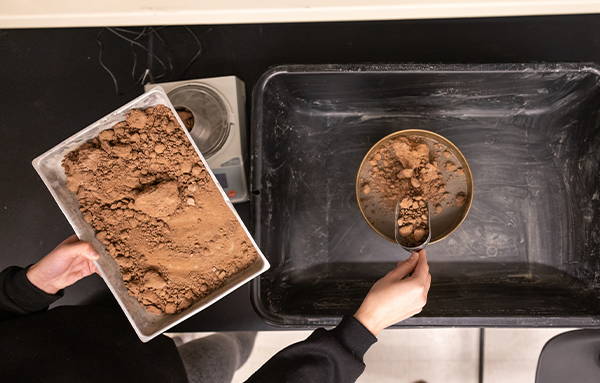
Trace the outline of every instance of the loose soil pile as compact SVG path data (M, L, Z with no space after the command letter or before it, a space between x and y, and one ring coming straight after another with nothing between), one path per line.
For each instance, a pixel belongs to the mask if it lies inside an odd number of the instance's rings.
M443 205L450 206L456 203L460 208L465 200L464 192L453 201L449 201L450 195L446 190L446 184L438 163L428 146L417 138L396 137L383 144L379 149L373 152L368 160L371 167L369 177L363 180L363 193L377 197L385 210L395 211L397 202L400 202L401 216L398 222L399 226L399 233L406 238L409 246L419 246L428 236L427 226L428 202L433 210L432 215L442 213ZM461 168L457 169L453 162L447 161L443 166L446 171L458 175L464 174ZM437 157L447 159L451 157L451 153L440 145L435 143L435 149L439 150Z
M223 285L227 279L247 268L257 259L258 255L246 234L231 211L169 108L159 105L145 110L132 110L124 121L68 154L63 161L69 189L76 194L85 219L93 226L99 239L119 264L128 291L152 314L179 312Z

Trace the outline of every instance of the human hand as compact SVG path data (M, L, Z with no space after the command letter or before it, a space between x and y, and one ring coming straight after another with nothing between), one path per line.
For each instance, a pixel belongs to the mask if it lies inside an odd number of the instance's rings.
M421 250L417 253L413 253L406 261L399 262L396 268L374 284L354 316L359 321L376 337L384 328L420 313L426 303L431 281L425 250ZM412 273L410 277L406 276Z
M99 255L94 250L90 242L81 242L75 234L60 244L40 261L29 268L27 276L31 283L48 294L55 294L60 290L72 284L85 277L98 272L96 267L92 261L99 259Z

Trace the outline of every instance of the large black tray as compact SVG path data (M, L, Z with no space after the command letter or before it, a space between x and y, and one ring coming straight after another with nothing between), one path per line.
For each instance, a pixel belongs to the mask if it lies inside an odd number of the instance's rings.
M409 128L425 129L441 134L457 145L471 165L474 182L474 203L464 223L450 237L427 248L431 266L432 282L428 303L421 314L400 324L404 326L555 326L582 327L600 325L600 72L595 64L528 64L520 65L377 65L355 66L279 66L265 73L254 89L252 124L252 220L254 237L271 264L271 269L252 283L252 302L257 311L269 324L295 327L337 324L341 315L355 311L373 283L394 267L395 262L409 255L371 230L360 214L355 195L355 179L361 160L372 145L391 132Z

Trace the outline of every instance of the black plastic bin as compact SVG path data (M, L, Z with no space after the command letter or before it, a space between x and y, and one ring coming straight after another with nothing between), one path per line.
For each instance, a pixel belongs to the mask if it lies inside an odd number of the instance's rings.
M253 92L252 139L252 212L253 236L272 265L270 270L252 282L252 303L265 322L278 326L303 327L337 324L341 316L355 311L373 283L409 255L398 246L385 240L371 229L360 214L355 195L355 179L361 160L372 145L391 132L414 127L440 133L458 146L470 164L474 181L474 201L467 219L450 237L427 248L433 278L428 303L421 314L399 324L403 326L540 326L595 327L600 325L600 68L594 64L561 64L284 66L273 68L263 75Z

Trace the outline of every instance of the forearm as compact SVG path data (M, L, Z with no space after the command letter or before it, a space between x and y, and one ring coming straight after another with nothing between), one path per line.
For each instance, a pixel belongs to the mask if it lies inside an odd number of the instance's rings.
M63 291L60 291L56 294L48 294L38 288L31 283L27 277L27 272L30 267L24 268L13 266L0 272L0 320L3 320L30 313L45 310L52 303L59 299L63 296Z
M335 330L328 331L318 328L307 340L292 345L281 351L272 358L246 382L251 383L256 383L280 381L290 382L305 382L342 383L353 382L361 375L364 370L363 356L370 346L376 342L376 338L359 322L351 316L346 316Z

